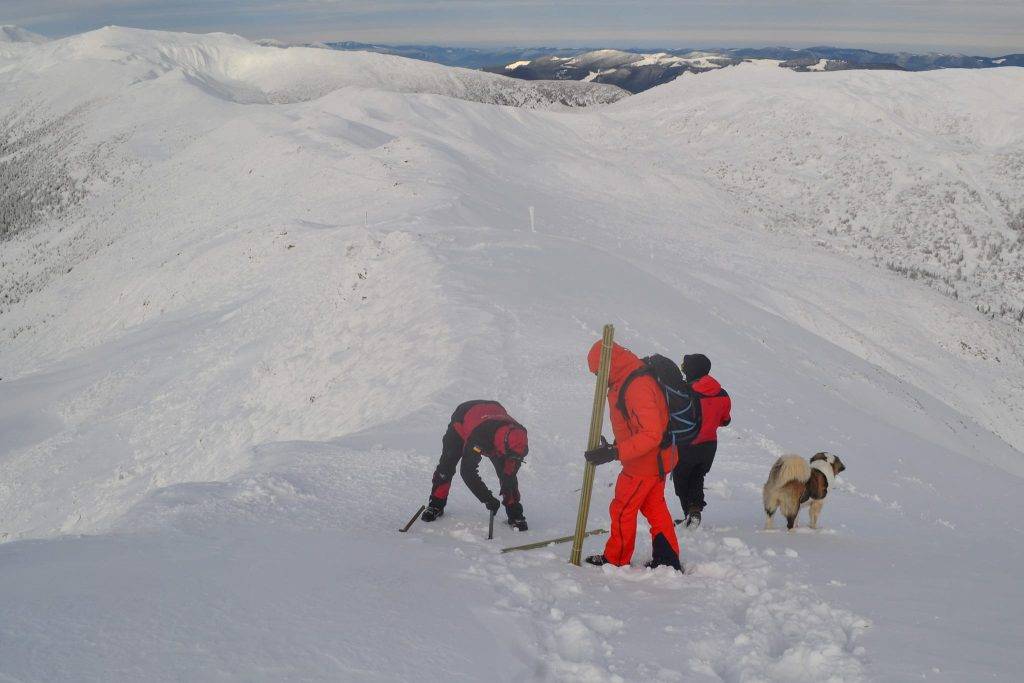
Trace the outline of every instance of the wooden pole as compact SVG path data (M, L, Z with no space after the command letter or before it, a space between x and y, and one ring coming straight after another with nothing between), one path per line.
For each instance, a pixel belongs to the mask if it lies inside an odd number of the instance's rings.
M614 333L614 325L608 324L604 326L599 367L597 375L587 450L597 448L600 444L607 390L609 372ZM579 505L577 520L570 559L570 563L580 567L583 541L586 534L586 527L596 466L588 461L584 467L584 476Z

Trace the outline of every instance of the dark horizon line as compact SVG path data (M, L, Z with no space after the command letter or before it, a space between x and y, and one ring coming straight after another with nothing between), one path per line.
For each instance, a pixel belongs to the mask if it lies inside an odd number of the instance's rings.
M354 40L332 40L306 41L310 44L341 44L345 43L392 48L447 48L472 49L484 51L517 50L593 51L607 49L612 49L630 52L644 52L719 51L744 50L774 50L782 49L796 51L820 49L855 50L877 54L934 55L990 58L999 58L1024 53L1024 48L1020 51L986 55L954 51L915 51L906 49L888 50L820 43L801 47L781 44L773 45L757 45L726 47L721 45L695 47L691 46L668 47L663 44L653 44L646 46L622 43L609 43L598 45L588 45L568 46L492 43L494 44L468 43L391 42L373 42ZM280 41L284 43L293 43L297 41Z

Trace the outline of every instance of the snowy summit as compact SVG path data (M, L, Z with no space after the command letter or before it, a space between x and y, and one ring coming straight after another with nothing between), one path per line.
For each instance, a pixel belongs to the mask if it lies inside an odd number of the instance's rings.
M259 45L228 34L192 35L111 27L47 42L5 27L21 44L0 54L0 676L19 681L235 680L412 681L1014 681L1024 664L1021 647L1024 443L1024 69L799 73L754 61L721 68L695 53L682 77L636 95L603 83L522 80L380 54ZM720 429L700 528L676 526L685 573L642 567L654 548L642 524L632 566L571 566L568 544L501 554L500 549L573 533L596 379L586 358L606 322L615 324L615 341L642 356L704 354L731 399L731 421ZM397 532L437 488L431 479L454 407L478 398L496 399L529 431L529 449L516 474L528 531L499 522L487 541L488 512L456 477L441 518ZM762 487L780 455L841 457L829 486L818 529L765 531ZM588 528L607 528L619 462L598 467ZM608 54L579 68L612 70L621 56ZM633 60L665 69L676 57L643 54ZM584 554L602 553L604 535L587 537ZM669 484L665 490L673 517L684 513ZM485 485L498 491L494 472L480 466Z

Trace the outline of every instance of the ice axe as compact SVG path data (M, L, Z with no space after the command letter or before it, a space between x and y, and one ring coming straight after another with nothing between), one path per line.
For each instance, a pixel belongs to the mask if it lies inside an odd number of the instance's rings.
M493 538L494 524L494 520L496 515L496 511L490 511L489 516L488 536L488 540L492 540Z
M399 529L400 532L407 532L409 529L417 520L422 512L426 509L426 505L421 505L420 507L405 526Z

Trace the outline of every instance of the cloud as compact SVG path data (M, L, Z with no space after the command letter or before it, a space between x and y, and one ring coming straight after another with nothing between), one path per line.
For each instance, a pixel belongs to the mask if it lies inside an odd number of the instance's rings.
M54 37L114 24L167 30L236 32L249 37L273 37L289 40L359 40L379 42L421 42L462 44L654 45L683 47L785 44L796 46L827 43L883 49L962 51L991 54L1024 50L1020 36L1024 21L1024 2L1017 0L646 0L372 0L4 0L0 6L0 23L14 23Z

